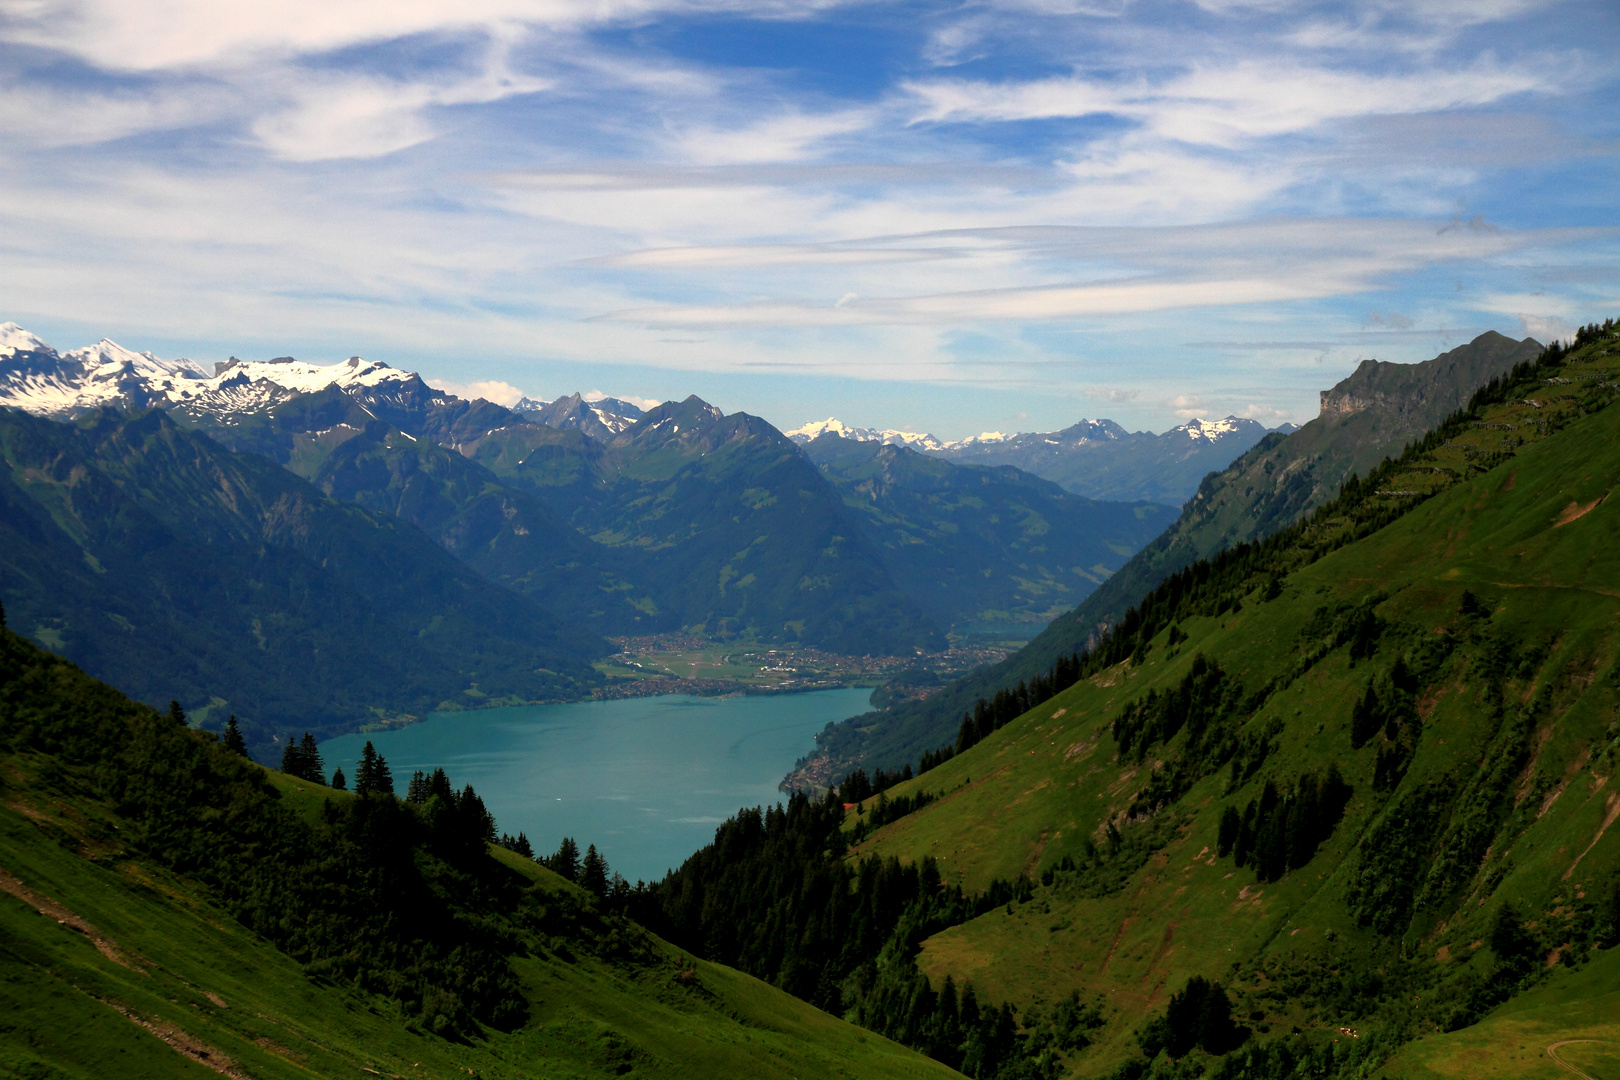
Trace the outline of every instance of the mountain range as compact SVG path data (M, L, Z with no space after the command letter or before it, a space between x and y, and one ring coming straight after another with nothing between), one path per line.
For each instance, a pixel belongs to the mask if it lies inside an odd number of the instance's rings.
M853 440L828 433L803 447L864 526L865 534L892 578L934 618L949 625L1044 625L1108 579L1126 557L1163 530L1175 512L1154 502L1103 502L1072 494L1055 484L1012 467L959 467L901 445Z
M820 736L814 771L836 775L857 765L891 767L949 740L964 711L972 710L976 701L1048 670L1057 659L1085 649L1101 630L1119 621L1141 598L1173 573L1229 547L1270 536L1334 495L1348 478L1367 471L1462 407L1479 387L1538 355L1542 347L1532 339L1517 341L1489 331L1469 343L1420 364L1403 365L1364 361L1354 373L1321 395L1322 414L1293 433L1272 432L1223 470L1207 475L1174 522L1072 610L1053 620L1027 647L998 665L970 673L934 696L853 719Z
M569 657L528 662L492 646L452 662L401 660L426 675L417 691L367 696L373 683L340 677L343 665L421 625L411 604L372 644L321 648L332 686L346 686L344 701L299 690L297 664L273 670L241 659L245 620L225 602L244 574L209 555L130 578L78 574L81 589L51 598L47 568L103 559L87 525L64 522L33 570L22 570L31 551L19 546L0 589L35 632L96 673L157 704L174 695L195 712L240 712L260 747L300 722L324 732L456 703L546 699L589 692L598 679L580 664L602 651L601 636L687 631L714 639L801 643L840 653L906 655L941 647L951 628L989 623L1039 625L1082 599L1170 520L1161 505L1084 500L1014 468L959 465L907 453L871 461L803 449L760 418L722 411L694 397L644 410L629 401L572 396L510 408L437 390L418 375L357 357L325 367L287 358L200 365L129 351L110 341L62 353L13 323L0 328L0 405L12 406L7 423L37 439L83 420L71 452L125 498L160 491L198 515L233 512L206 479L210 469L251 477L249 505L275 506L285 484L302 480L297 498L323 522L347 520L337 507L362 509L363 520L412 538L414 561L429 540L483 580L526 598L530 621ZM154 626L156 600L187 572L198 595L219 598L199 608L197 631L233 662L207 665L122 650L127 627L97 614L129 603L128 626ZM147 455L118 474L115 429L153 412L164 419L152 432L211 463L183 470L177 456ZM359 533L339 532L321 542L355 544L337 563L357 569L374 562ZM120 557L155 567L168 549L153 533L150 550L131 546ZM447 618L484 619L481 599L458 614L440 594L434 612ZM14 483L31 492L31 461L17 454L8 462ZM250 547L258 524L233 523L219 533ZM155 573L165 584L139 601L121 594ZM327 591L367 596L370 584L363 574ZM323 631L351 637L355 615L327 620ZM302 626L284 604L273 616ZM140 512L162 516L162 507L148 500Z
M1128 431L1110 419L1082 420L1058 432L1005 435L995 431L956 441L940 441L931 435L847 426L835 419L811 423L786 433L791 439L806 444L823 436L903 446L955 463L1014 467L1056 483L1067 490L1094 500L1151 501L1178 507L1195 492L1204 475L1223 468L1266 436L1268 428L1251 419L1229 416L1222 420L1194 420L1159 434ZM1294 425L1284 425L1276 430L1288 434Z
M1302 516L1170 572L1076 651L972 708L946 742L879 774L857 768L825 792L739 813L665 879L633 885L611 877L594 846L536 858L528 838L502 835L473 788L418 773L397 797L372 764L355 793L251 765L229 744L130 700L0 625L0 1069L23 1077L332 1075L906 1077L962 1075L979 1080L1431 1080L1608 1076L1620 1041L1620 670L1616 482L1620 474L1620 329L1612 320L1496 372L1426 432L1341 482ZM1392 400L1355 410L1446 406L1445 364L1418 371L1371 371L1349 387L1404 385ZM822 448L851 491L918 465L899 448L857 450L843 439ZM100 421L141 427L207 443L151 412ZM670 440L703 406L660 418Z

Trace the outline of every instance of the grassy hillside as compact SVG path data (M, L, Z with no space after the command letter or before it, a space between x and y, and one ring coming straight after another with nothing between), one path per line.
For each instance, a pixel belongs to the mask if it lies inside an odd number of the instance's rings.
M1533 1039L1620 1039L1620 1020L1555 1004L1611 991L1620 936L1620 802L1611 780L1620 748L1619 507L1607 496L1620 476L1620 352L1612 333L1584 333L1581 348L1486 394L1483 408L1295 530L1181 581L1137 625L1132 657L1097 671L942 765L885 793L890 801L927 791L941 797L879 830L853 853L935 860L944 879L972 890L1024 874L1038 883L1028 897L927 938L918 961L937 985L948 974L989 998L1042 1007L1073 992L1107 1001L1107 1024L1069 1066L1085 1076L1146 1068L1140 1048L1170 997L1196 976L1223 982L1249 1043L1217 1059L1201 1051L1153 1065L1161 1075L1381 1075L1528 1075ZM1334 770L1351 789L1340 820L1318 794ZM1579 1043L1568 1054L1596 1064L1600 1044Z
M864 523L868 536L897 584L942 623L1043 623L1078 602L1167 524L1175 512L1152 502L1100 502L1067 492L1056 484L1008 466L964 466L925 456L907 448L822 435L804 450L836 487L847 508Z
M1073 610L1058 617L1024 649L1000 663L968 675L933 697L853 719L821 736L819 751L835 763L834 773L858 765L894 768L949 739L964 711L972 709L976 700L1045 672L1055 661L1087 646L1101 627L1114 623L1170 574L1231 546L1271 536L1335 494L1348 477L1365 473L1441 422L1490 379L1534 358L1541 348L1530 338L1518 343L1493 331L1422 364L1402 365L1368 361L1323 396L1325 413L1290 435L1270 434L1222 471L1209 474L1175 521Z
M234 452L154 411L134 417L107 411L68 425L5 409L0 420L0 589L15 627L152 705L175 699L216 730L233 711L260 752L275 755L271 737L291 730L346 731L383 717L498 700L556 700L597 681L588 661L606 645L577 624L488 581L451 557L408 523L333 500L262 456Z
M696 959L658 940L537 864L462 833L454 810L435 797L419 807L383 796L357 797L267 772L93 680L7 631L0 635L0 1076L46 1080L192 1076L601 1077L922 1077L951 1075L944 1067L730 970Z

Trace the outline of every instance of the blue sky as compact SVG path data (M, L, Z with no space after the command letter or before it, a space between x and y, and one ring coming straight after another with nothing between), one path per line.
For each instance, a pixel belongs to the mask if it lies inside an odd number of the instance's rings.
M1420 361L1489 329L1546 340L1620 311L1620 10L1613 3L1500 0L1333 3L1010 0L955 4L621 0L0 0L0 313L66 347L109 336L129 347L205 360L288 354L329 361L361 353L497 399L588 390L655 399L695 394L787 427L825 416L959 437L985 430L1047 430L1098 415L1157 431L1192 416L1250 415L1270 423L1314 416L1317 394L1367 358Z

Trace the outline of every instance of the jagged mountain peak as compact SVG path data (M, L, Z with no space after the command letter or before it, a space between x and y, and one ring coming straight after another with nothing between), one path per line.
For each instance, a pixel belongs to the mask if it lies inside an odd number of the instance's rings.
M549 427L567 430L577 430L588 437L600 441L605 441L623 432L644 415L643 409L631 402L605 395L589 396L576 391L547 403L524 396L512 409L514 413L531 417Z

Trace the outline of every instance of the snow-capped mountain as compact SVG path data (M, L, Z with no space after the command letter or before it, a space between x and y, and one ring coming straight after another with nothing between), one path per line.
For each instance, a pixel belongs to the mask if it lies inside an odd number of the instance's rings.
M418 374L356 356L335 364L322 365L281 357L265 361L228 360L214 364L211 372L189 359L164 360L149 352L134 352L106 338L92 346L61 352L12 321L0 324L0 404L62 419L104 406L175 409L206 426L236 427L248 416L261 414L296 397L337 387L372 413L409 431L417 430L409 416L425 409L462 409L471 404L427 384ZM633 402L605 396L588 402L578 393L546 404L524 397L512 411L532 421L555 427L578 428L593 439L606 440L624 430L644 414ZM491 405L501 416L511 415Z
M1109 419L1083 420L1059 432L1006 435L995 433L946 444L933 454L956 462L987 465L1012 465L1055 482L1076 493L1099 499L1144 500L1178 505L1193 494L1205 473L1223 468L1267 435L1267 428L1256 420L1232 416L1214 420L1195 419L1159 434L1145 431L1132 433Z
M38 337L11 322L0 324L0 403L47 416L71 416L109 404L137 408L186 406L187 411L220 417L254 411L301 394L336 386L343 388L375 388L417 380L417 375L357 357L332 365L316 365L285 357L267 361L232 360L216 364L211 374L189 359L164 360L149 352L133 352L106 338L91 346L60 353Z
M784 434L804 445L823 435L904 446L947 460L977 465L1012 465L1055 482L1076 493L1099 499L1155 501L1175 505L1190 497L1205 473L1225 466L1265 436L1268 429L1253 419L1231 416L1216 420L1195 419L1162 433L1130 432L1111 419L1082 420L1061 431L1007 434L993 430L960 440L942 441L930 435L849 426L835 419L809 423Z
M946 445L930 434L888 429L877 429L848 426L833 417L823 421L810 422L783 434L796 443L806 444L825 434L857 441L874 441L892 445L900 445L919 450L934 450Z

